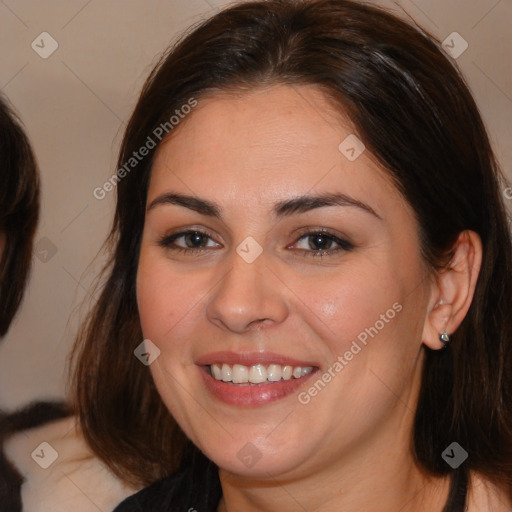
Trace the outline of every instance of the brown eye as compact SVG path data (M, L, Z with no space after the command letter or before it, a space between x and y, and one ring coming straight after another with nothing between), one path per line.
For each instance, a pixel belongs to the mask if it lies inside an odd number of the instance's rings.
M165 237L159 241L159 245L168 249L175 250L181 250L190 251L199 250L207 248L215 248L220 246L207 234L201 231L195 230L189 230L177 233Z
M304 256L323 256L333 254L342 251L350 251L355 247L348 241L342 239L331 233L322 231L316 231L307 233L300 237L296 243L296 248L297 248L305 252Z
M191 232L181 236L183 239L187 248L196 248L203 247L207 245L207 236L202 233L198 232Z
M327 250L331 248L334 241L331 237L329 237L324 234L321 233L317 234L308 236L308 241L309 247L313 250Z

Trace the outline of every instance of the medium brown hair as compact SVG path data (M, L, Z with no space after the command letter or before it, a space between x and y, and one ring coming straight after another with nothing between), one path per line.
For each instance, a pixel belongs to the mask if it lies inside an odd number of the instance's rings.
M167 52L147 79L125 133L118 162L120 168L145 143L149 135L192 97L198 99L219 90L237 92L277 84L316 84L352 122L361 140L387 171L414 211L419 225L423 256L434 272L441 270L459 233L468 229L480 234L483 246L483 262L471 307L447 351L426 350L426 360L414 428L414 453L419 465L432 474L445 475L452 471L440 454L455 440L470 454L458 472L476 471L512 489L512 337L510 315L512 303L512 247L500 187L500 175L479 111L461 75L444 54L438 41L416 28L375 7L347 0L296 1L273 0L246 3L226 9L200 25ZM156 148L119 182L116 214L110 237L112 253L101 295L75 347L76 369L73 382L74 399L88 443L116 474L131 482L147 484L174 471L187 440L158 395L149 370L133 356L133 349L143 341L136 303L135 283L149 180Z
M39 217L39 175L35 158L28 139L23 130L21 123L4 99L0 96L0 231L5 237L5 246L0 258L0 337L5 335L20 305L28 278L31 265L33 240Z

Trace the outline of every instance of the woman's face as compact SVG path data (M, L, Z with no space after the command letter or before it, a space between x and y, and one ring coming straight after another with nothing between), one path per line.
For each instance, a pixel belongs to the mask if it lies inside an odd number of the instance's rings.
M159 150L153 167L137 279L137 297L143 333L161 352L150 368L161 397L189 438L223 469L245 476L299 476L369 457L395 457L402 447L408 450L421 373L421 340L430 293L428 274L420 256L417 225L411 209L367 151L361 153L348 121L343 122L319 91L311 86L278 86L236 96L218 95L203 99Z

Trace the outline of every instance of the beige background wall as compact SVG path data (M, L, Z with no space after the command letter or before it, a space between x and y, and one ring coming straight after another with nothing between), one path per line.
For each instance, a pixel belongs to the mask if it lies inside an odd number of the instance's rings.
M7 337L0 346L0 407L9 409L34 399L64 396L65 387L64 368L77 326L78 306L90 297L90 286L102 260L93 261L106 235L112 217L114 194L98 201L92 194L115 170L116 153L122 132L143 81L159 53L183 30L228 2L220 0L47 0L2 0L0 4L0 87L20 113L34 146L41 169L43 186L42 216L38 232L32 277L22 309ZM442 40L457 31L470 46L456 59L463 70L486 120L499 158L510 180L512 176L512 79L511 66L512 44L512 2L508 0L403 0L392 2L383 0L379 3L407 13ZM44 60L35 50L45 56L57 42L58 48ZM459 42L454 41L455 50L462 48Z

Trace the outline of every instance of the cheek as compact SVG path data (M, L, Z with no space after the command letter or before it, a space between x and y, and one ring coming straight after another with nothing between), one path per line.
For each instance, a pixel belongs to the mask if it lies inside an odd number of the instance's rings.
M350 276L341 272L336 276L329 276L316 281L314 285L306 287L303 292L303 297L309 297L304 312L309 318L308 322L321 337L328 342L331 356L335 357L347 351L355 339L363 343L379 334L392 330L392 324L396 323L397 309L401 309L399 302L404 295L395 279L389 272L387 277L376 279L374 275L362 272L350 272Z
M137 299L140 321L144 337L152 340L164 353L179 348L181 337L179 333L185 331L197 322L196 316L201 307L201 298L208 287L202 283L201 273L191 277L175 272L166 260L149 249L142 248L137 275ZM172 345L165 340L173 339Z

